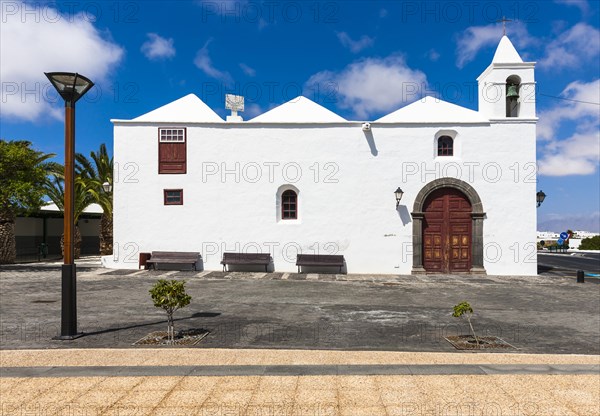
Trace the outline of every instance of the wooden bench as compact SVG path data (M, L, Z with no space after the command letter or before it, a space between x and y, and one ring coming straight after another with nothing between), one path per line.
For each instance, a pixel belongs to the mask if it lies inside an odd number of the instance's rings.
M196 270L196 264L201 258L200 252L176 252L156 251L152 251L150 258L146 260L146 264L150 267L157 269L157 264L191 264L193 269Z
M226 265L264 265L266 273L268 270L268 266L271 262L271 255L268 253L229 253L225 252L227 253L223 253L223 257L221 263L223 266L223 271L227 271Z
M311 254L298 254L296 264L298 267L298 273L300 273L300 266L335 267L339 267L340 274L342 272L342 268L345 264L345 260L343 255L333 255Z

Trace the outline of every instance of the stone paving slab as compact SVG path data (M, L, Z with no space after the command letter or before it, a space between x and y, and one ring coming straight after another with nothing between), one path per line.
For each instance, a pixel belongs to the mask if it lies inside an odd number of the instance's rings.
M595 375L560 376L544 375L457 375L451 376L396 375L392 376L324 376L200 377L127 377L92 377L58 378L49 383L44 379L1 378L2 414L13 415L82 414L89 415L226 415L230 416L271 415L339 415L353 414L363 416L392 415L434 416L443 415L487 415L594 416L600 413L600 378Z

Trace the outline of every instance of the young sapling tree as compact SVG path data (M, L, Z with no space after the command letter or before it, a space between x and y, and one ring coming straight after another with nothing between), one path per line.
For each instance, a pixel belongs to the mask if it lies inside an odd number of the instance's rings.
M188 305L192 298L185 292L185 281L169 280L160 279L149 291L155 307L161 308L165 310L167 314L168 324L168 344L174 344L174 326L173 315L175 311Z
M471 318L474 312L473 309L469 303L464 301L454 306L453 317L466 317L477 346L479 346L479 341L476 335L471 322Z

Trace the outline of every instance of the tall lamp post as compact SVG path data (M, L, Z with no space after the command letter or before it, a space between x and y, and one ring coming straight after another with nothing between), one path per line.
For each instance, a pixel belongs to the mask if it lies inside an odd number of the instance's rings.
M62 266L62 298L61 321L61 335L55 338L62 340L71 340L83 336L77 330L76 283L76 266L74 262L74 185L75 131L75 104L94 84L90 79L76 73L54 72L45 74L65 102L65 153L64 176L64 262Z

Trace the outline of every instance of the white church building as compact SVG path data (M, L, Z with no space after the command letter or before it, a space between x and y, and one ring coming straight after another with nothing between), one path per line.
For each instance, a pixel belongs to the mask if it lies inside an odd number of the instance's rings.
M534 62L524 62L506 35L501 40L492 61L478 78L478 112L427 96L377 120L350 121L301 96L247 121L232 115L225 121L193 93L132 120L114 120L114 255L104 261L109 267L138 268L138 253L157 251L200 251L204 270L220 270L223 252L259 252L272 254L271 271L296 272L296 254L343 254L347 273L399 274L438 273L506 275L537 275L536 242L536 126Z

